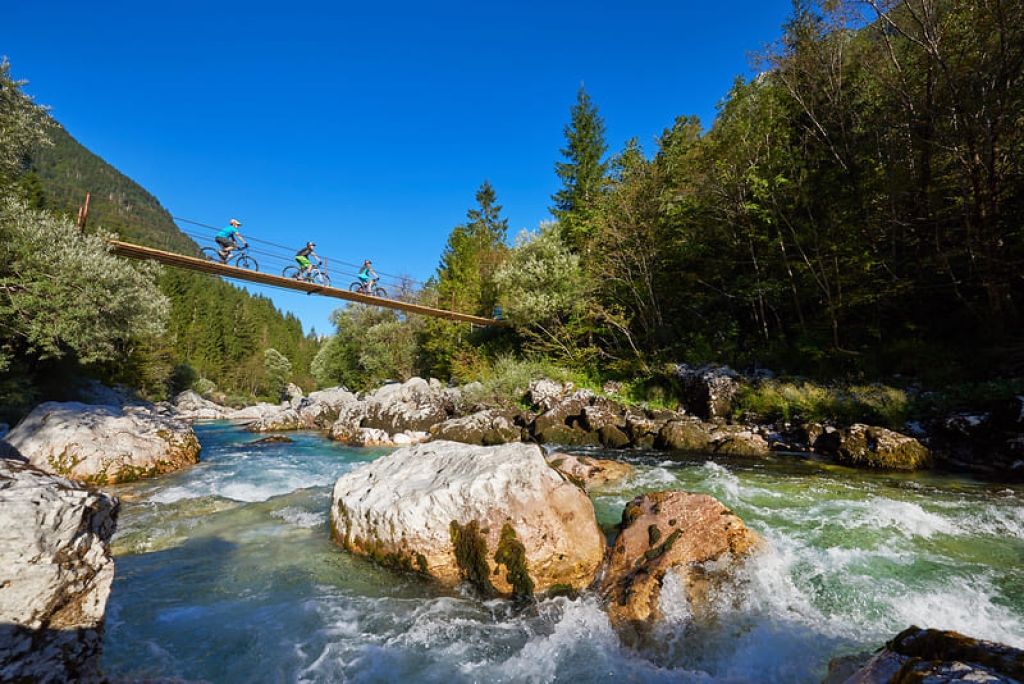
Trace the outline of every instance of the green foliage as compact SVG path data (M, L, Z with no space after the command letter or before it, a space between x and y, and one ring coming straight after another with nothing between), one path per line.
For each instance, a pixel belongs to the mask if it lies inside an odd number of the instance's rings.
M574 380L575 374L549 360L542 358L522 359L509 354L500 354L490 366L482 370L476 378L483 388L481 396L468 399L481 401L487 399L504 403L515 404L521 401L530 383L537 380L550 379L559 382Z
M270 395L275 401L282 396L285 384L288 380L292 371L292 363L276 349L269 348L264 351L264 367L267 389Z
M537 233L521 233L517 238L515 246L495 275L507 319L516 325L549 324L568 318L579 312L583 302L583 275L579 256L571 252L563 243L557 224L544 224Z
M112 360L119 357L118 345L135 336L161 334L167 317L168 301L158 292L154 281L159 269L151 263L129 263L109 255L102 237L80 235L70 222L28 208L21 202L9 197L0 203L0 369L5 369L14 355L25 355L39 359L58 358L71 352L85 364Z
M605 140L605 124L582 84L577 94L577 100L571 109L571 121L564 128L567 147L560 151L566 161L555 163L555 171L563 186L552 198L555 204L551 211L563 228L562 235L567 245L576 251L582 251L590 240L592 229L591 221L606 190L607 165L603 158L607 148Z
M418 348L416 344L416 324L409 320L402 319L395 310L356 304L335 311L331 318L337 331L321 348L312 363L311 369L319 387L344 386L353 391L366 391L388 380L406 380L417 374Z
M882 385L824 386L812 382L766 381L741 389L734 406L734 413L739 416L752 416L764 421L809 422L823 422L846 425L860 423L885 426L897 430L904 426L910 411L910 402L904 390Z
M265 394L276 395L279 388L268 377L263 353L268 349L274 349L291 363L290 380L308 391L316 385L309 367L321 347L315 338L303 334L301 322L293 315L281 313L267 297L247 293L218 278L176 269L166 269L161 281L163 290L169 294L172 303L168 328L177 364L187 364L192 375L210 379L222 390L253 398ZM178 385L177 390L185 389L189 385Z
M15 81L10 75L10 65L5 56L0 61L0 188L5 196L10 193L17 180L25 169L27 159L32 150L49 144L48 134L52 129L52 123L21 89L26 81Z
M477 208L467 211L468 222L453 229L436 272L418 298L424 305L490 317L499 298L493 276L506 254L507 220L500 217L502 207L496 203L496 193L486 179L476 193ZM476 338L464 323L442 319L431 319L424 322L418 333L418 342L422 347L422 361L430 374L440 377L449 377L461 371L465 358L475 356L471 350Z
M579 257L564 244L558 224L544 224L537 233L522 233L495 275L495 280L501 299L505 304L505 317L517 327L517 331L523 336L525 349L530 352L545 354L580 368L587 368L593 361L594 349L589 345L588 326L589 283Z

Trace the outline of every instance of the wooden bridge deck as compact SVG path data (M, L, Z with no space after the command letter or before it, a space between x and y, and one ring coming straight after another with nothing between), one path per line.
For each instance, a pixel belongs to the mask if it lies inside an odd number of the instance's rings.
M466 322L484 326L508 327L508 321L492 319L385 298L377 297L274 275L268 274L210 261L108 239L114 254L132 259L151 260L170 266L268 285L301 291L376 306L385 307L410 313Z

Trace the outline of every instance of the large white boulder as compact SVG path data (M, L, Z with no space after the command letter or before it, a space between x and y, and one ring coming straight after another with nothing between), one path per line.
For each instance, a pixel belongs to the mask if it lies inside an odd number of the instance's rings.
M443 441L436 441L400 449L341 477L335 484L331 514L332 537L347 549L398 568L423 572L450 586L468 580L487 594L526 595L553 590L578 590L590 586L602 562L606 543L597 523L592 504L584 491L547 463L538 445L516 443L486 447Z
M176 470L199 461L200 445L189 423L179 418L160 414L143 407L92 406L76 402L46 402L36 407L6 435L5 440L19 451L31 463L42 470L80 481L99 484L131 481Z
M105 608L114 575L114 562L109 551L109 541L115 530L118 501L91 488L44 472L24 463L0 457L0 645L0 682L99 682L98 668L102 651Z

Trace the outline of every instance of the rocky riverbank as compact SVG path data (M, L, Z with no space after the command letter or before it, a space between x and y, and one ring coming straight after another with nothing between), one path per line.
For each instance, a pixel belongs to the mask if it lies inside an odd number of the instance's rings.
M185 392L172 404L136 406L42 405L0 440L0 529L6 529L4 575L0 580L0 620L9 632L0 653L0 673L5 679L98 681L104 606L113 574L109 545L117 514L117 500L65 477L100 484L153 476L194 463L200 452L189 422L213 418L236 421L257 434L310 428L351 444L406 444L404 448L338 480L330 513L332 535L344 549L447 584L468 582L487 595L514 597L589 590L604 596L612 623L625 642L641 648L658 616L658 593L667 576L684 588L698 620L703 599L734 580L747 555L764 551L764 541L713 498L684 492L652 492L628 504L615 535L598 529L585 490L593 483L622 476L624 463L560 454L549 447L560 444L664 450L667 454L695 452L753 458L780 451L867 468L967 467L979 459L935 447L949 442L922 432L915 436L864 425L735 425L721 416L721 383L710 385L706 398L671 411L641 409L568 384L539 380L531 383L518 406L502 406L476 401L477 389L415 379L359 397L340 387L236 412ZM928 642L933 672L1016 677L1022 653L1007 647L926 630L898 635L887 647L890 656L836 664L828 682L896 681L899 670L921 665L912 643ZM1019 477L1012 429L981 442L1007 446L1008 458L980 460L975 472L1009 480ZM958 435L1015 424L1012 415L971 421L953 417Z

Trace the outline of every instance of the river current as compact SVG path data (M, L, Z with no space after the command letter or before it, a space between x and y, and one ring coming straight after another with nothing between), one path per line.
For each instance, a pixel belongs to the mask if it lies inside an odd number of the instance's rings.
M636 467L629 480L591 493L600 523L611 528L627 502L642 492L679 489L713 495L771 542L771 550L749 566L735 593L716 597L714 625L694 626L680 588L667 581L660 602L666 617L652 649L638 652L621 645L594 595L520 603L480 599L470 591L446 592L415 576L392 572L343 551L330 541L328 514L332 485L339 476L390 451L382 448L349 448L311 432L289 433L290 442L256 444L259 437L227 422L197 423L203 460L185 471L112 489L123 502L113 546L117 570L109 603L102 671L113 680L170 677L215 683L264 682L556 683L623 682L704 684L821 683L831 658L874 650L909 625L951 630L1024 649L1024 489L934 474L873 474L783 455L757 460L667 460L665 453L586 451L589 456L626 460Z

